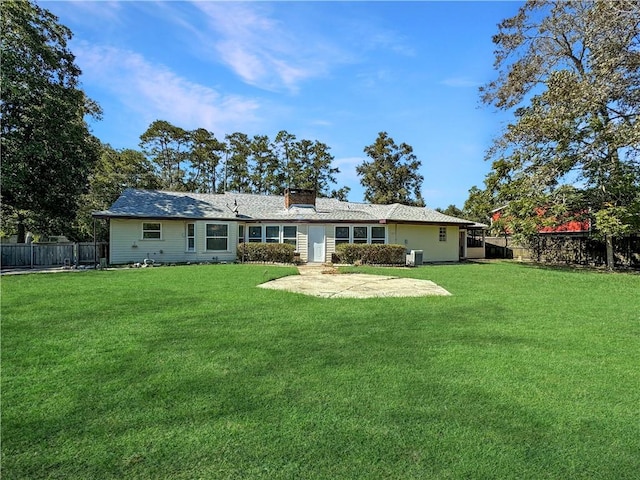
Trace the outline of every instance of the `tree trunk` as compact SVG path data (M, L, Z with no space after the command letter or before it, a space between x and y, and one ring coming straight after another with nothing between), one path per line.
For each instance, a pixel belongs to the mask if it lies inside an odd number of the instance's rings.
M613 239L611 235L607 235L605 238L606 250L606 259L607 267L610 271L615 269L615 264L613 246Z
M25 243L26 239L26 228L24 223L24 219L23 215L19 214L17 216L17 242L18 244Z

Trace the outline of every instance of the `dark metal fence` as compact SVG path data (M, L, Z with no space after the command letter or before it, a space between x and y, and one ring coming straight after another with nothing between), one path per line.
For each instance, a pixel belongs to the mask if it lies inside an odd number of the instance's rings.
M26 244L0 244L1 259L0 268L32 268L83 265L93 265L100 262L100 258L108 258L108 243L104 242L95 243L91 242L81 242L83 243L40 244L36 243Z
M500 237L487 238L485 251L487 258L516 258L544 263L592 266L606 266L606 246L604 241L592 236L578 235L551 235L543 234L532 238L527 245L512 244L513 240ZM614 239L614 259L616 268L629 268L640 269L640 235L635 234L626 237Z

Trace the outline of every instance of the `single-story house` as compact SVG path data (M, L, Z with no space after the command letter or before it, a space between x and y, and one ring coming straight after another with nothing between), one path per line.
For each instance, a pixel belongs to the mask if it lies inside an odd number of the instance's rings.
M340 201L332 198L317 198L313 190L287 189L284 196L233 193L211 194L131 189L127 189L108 210L92 213L95 218L108 219L110 228L110 264L140 262L147 258L159 262L187 262L236 261L237 244L244 242L280 242L294 245L302 262L330 262L337 244L344 243L401 244L408 250L422 250L423 262L449 262L467 258L467 229L476 226L473 222L445 215L432 209L399 204L381 205Z

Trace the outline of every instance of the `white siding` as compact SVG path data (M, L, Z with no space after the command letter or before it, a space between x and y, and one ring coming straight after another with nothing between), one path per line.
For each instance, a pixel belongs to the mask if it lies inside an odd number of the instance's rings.
M300 259L303 263L308 261L308 224L299 224L298 227L297 237L298 243L298 251L300 254Z
M142 239L142 226L143 220L118 219L112 218L110 222L110 263L115 264L142 262L146 257L160 263L172 263L216 261L234 261L236 257L236 251L238 227L236 222L226 222L204 221L191 222L180 220L147 220L153 223L162 223L162 239ZM223 223L228 225L228 250L223 252L206 250L206 223ZM186 223L195 223L195 252L187 252Z

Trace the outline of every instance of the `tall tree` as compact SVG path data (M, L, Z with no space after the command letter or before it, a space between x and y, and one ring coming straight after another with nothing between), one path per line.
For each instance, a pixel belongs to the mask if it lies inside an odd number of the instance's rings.
M336 183L336 175L341 171L336 167L332 167L334 158L329 152L330 146L316 140L312 145L310 168L310 173L312 184L312 188L321 196L331 196L330 186ZM341 189L333 192L337 192L342 191L348 194L348 190L344 190L345 186Z
M107 145L103 145L100 157L88 178L88 192L82 195L76 223L79 238L86 239L93 238L93 225L92 212L109 208L117 199L126 188L156 189L162 187L162 179L156 174L154 165L148 160L142 152L129 149L117 150ZM108 228L101 221L97 226L96 239L102 241L108 240Z
M296 136L282 129L276 136L274 140L274 151L279 160L280 165L283 172L283 177L284 183L277 193L282 194L287 187L299 187L294 184L295 178L294 180L297 159Z
M640 211L640 127L638 120L640 109L640 9L636 0L605 0L561 2L538 0L526 2L514 17L504 20L493 40L497 46L495 65L499 77L481 89L482 100L501 109L514 111L514 119L486 156L493 161L492 169L485 182L491 193L501 202L508 203L507 216L513 219L512 231L531 235L545 219L539 215L540 207L555 217L565 208L557 191L561 186L574 184L582 190L582 203L576 214L588 209L594 212L597 230L607 239L609 267L613 267L613 249L611 238L629 231L638 220Z
M424 206L424 201L420 191L423 179L422 175L418 173L421 163L413 153L412 147L404 142L398 146L386 132L380 132L375 142L364 148L364 152L371 158L370 162L365 161L356 167L356 171L361 178L361 183L365 189L365 201L380 204L386 204L399 203L409 205Z
M99 156L99 141L91 135L85 117L100 118L100 108L79 89L80 70L75 63L75 58L67 44L73 33L59 22L57 17L30 1L8 1L3 2L0 20L1 58L2 58L0 116L1 147L2 207L4 219L15 217L19 242L24 242L26 224L42 233L65 233L75 216L79 197L86 187L86 178Z
M189 132L164 120L155 120L140 137L140 146L148 157L156 164L163 183L163 188L181 191L186 190L186 183L185 179L186 169L182 169L182 164L187 158L187 150L189 142Z
M283 184L282 171L279 163L278 158L272 149L271 144L267 135L255 135L251 141L251 157L252 159L250 173L252 192L258 194L280 193Z
M221 160L226 148L225 144L216 139L213 133L203 128L199 128L188 133L188 143L189 145L187 154L190 165L187 186L188 190L203 193L217 193L219 190L219 169Z
M312 140L302 139L292 144L291 155L291 159L288 165L288 170L289 186L304 189L316 189L316 183L315 179L317 174L313 165L313 144Z
M225 180L226 190L241 193L251 193L251 184L249 160L251 155L251 141L246 134L240 132L236 132L226 136L227 150L227 155L225 169Z

